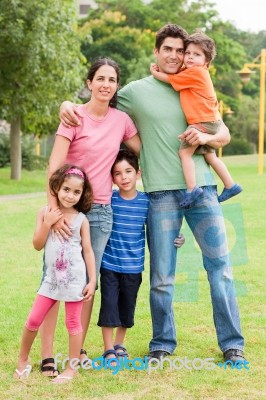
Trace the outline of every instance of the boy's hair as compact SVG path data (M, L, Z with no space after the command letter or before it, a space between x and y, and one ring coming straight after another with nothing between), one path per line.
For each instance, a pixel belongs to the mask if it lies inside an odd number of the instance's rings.
M166 25L162 27L158 32L157 30L155 41L155 48L159 51L162 44L167 37L178 38L182 39L184 41L188 38L188 34L182 27L175 24L166 24Z
M198 29L185 40L185 49L187 48L190 43L195 44L199 46L204 53L208 66L212 62L216 55L216 49L214 40L209 37L205 33Z
M78 203L74 205L74 208L80 212L87 213L91 209L93 198L93 193L92 188L85 171L81 168L77 166L70 164L65 164L64 166L56 170L51 176L49 180L49 186L51 194L56 197L59 191L65 180L69 177L74 176L80 178L83 182L83 187L82 194Z
M132 151L125 149L120 149L120 150L117 155L116 159L113 164L111 170L111 174L113 177L113 171L116 164L124 160L126 160L136 171L137 173L139 170L138 158Z

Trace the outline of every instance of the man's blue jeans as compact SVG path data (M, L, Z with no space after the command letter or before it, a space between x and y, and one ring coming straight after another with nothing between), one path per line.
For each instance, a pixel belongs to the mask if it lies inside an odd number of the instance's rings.
M149 193L150 202L147 226L147 235L150 254L150 302L153 330L153 336L149 347L149 351L164 350L172 354L177 344L173 308L173 300L176 263L176 249L173 244L174 239L178 236L184 216L201 249L204 268L206 269L210 286L213 314L219 347L224 352L229 349L238 349L243 350L244 340L241 331L238 309L228 250L224 221L220 205L217 199L216 186L205 186L203 195L198 198L190 208L180 209L179 202L183 200L185 190L169 190Z

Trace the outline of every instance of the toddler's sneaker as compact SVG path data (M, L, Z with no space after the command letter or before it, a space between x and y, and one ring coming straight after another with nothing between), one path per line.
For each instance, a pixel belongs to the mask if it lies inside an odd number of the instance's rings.
M195 188L191 191L193 192L187 192L185 193L184 198L179 204L181 208L187 207L191 205L197 198L198 197L203 194L203 189L197 186L195 186Z
M232 187L228 189L224 188L222 192L218 197L218 201L221 202L225 201L238 194L243 191L242 187L239 184L235 183Z

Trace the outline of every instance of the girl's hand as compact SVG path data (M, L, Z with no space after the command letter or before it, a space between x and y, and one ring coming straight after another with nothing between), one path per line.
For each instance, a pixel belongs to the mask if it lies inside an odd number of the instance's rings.
M175 238L174 242L174 246L178 248L180 248L185 242L185 238L183 234L181 233L178 234L180 235L176 238Z
M48 207L47 210L44 215L44 221L47 225L51 226L58 222L63 215L59 207L53 209L50 207Z
M55 237L55 235L59 238L62 243L64 240L68 240L72 235L71 227L68 222L63 215L62 213L61 216L53 225L51 229L52 233L52 236Z
M92 282L89 282L84 288L82 293L84 298L84 302L87 302L91 300L95 293L95 291L96 283Z

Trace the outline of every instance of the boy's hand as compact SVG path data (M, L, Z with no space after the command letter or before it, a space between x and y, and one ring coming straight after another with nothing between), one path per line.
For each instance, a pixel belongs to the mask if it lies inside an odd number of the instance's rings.
M44 216L44 222L51 227L54 224L61 219L63 215L59 207L53 209L50 207L49 206Z
M96 283L90 282L84 288L82 293L84 298L84 302L91 300L95 293L95 291Z
M174 246L178 248L180 248L185 242L185 238L183 234L181 233L178 234L180 235L176 238L175 238L174 242Z
M154 72L155 71L157 71L158 73L159 69L159 68L157 64L153 63L151 63L150 66L150 71L152 75Z

